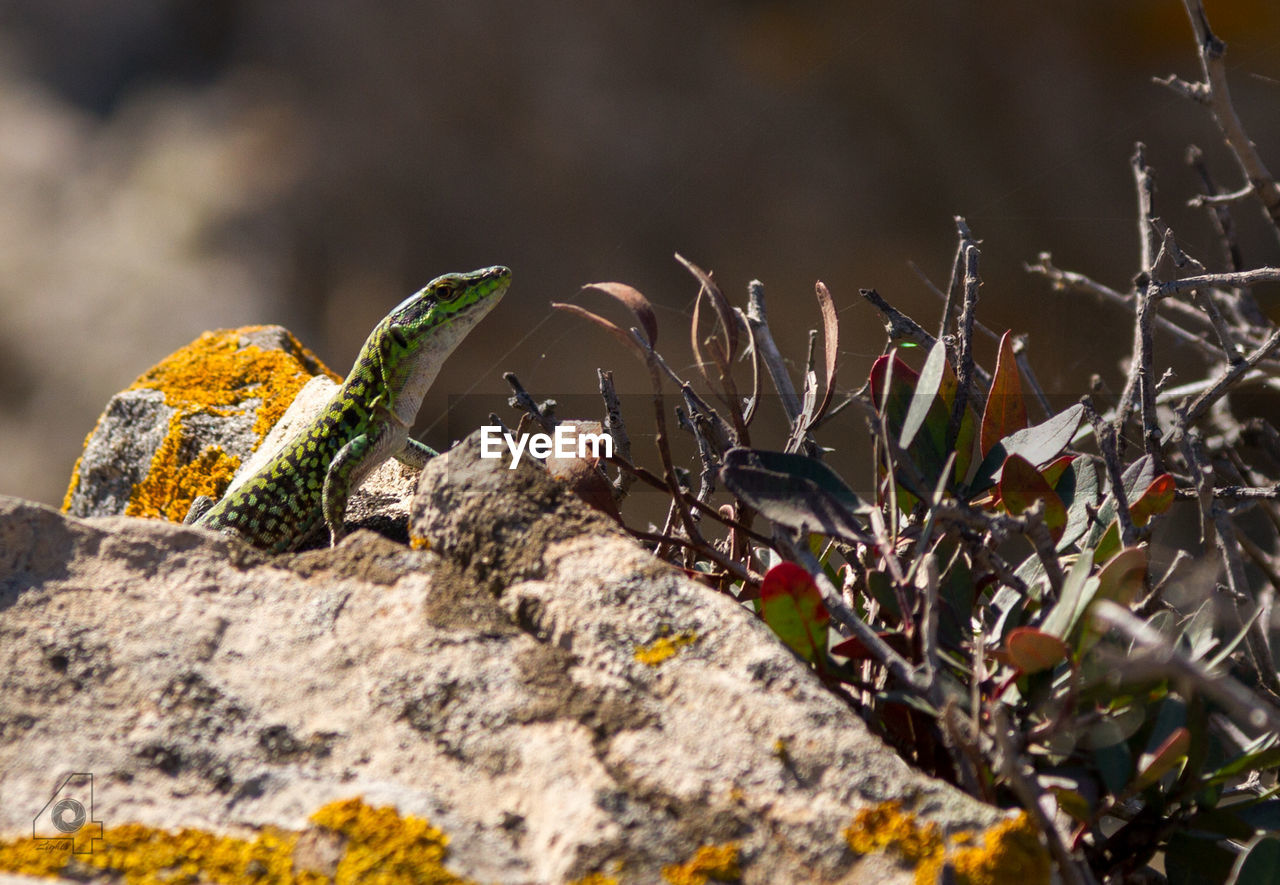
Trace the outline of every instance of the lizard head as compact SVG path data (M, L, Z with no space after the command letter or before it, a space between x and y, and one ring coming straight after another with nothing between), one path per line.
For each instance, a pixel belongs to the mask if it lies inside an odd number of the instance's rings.
M393 309L372 333L362 354L376 355L385 382L404 400L404 407L415 412L426 390L434 380L440 366L467 334L501 299L510 284L511 271L502 265L464 273L447 274L437 278Z
M387 331L398 343L412 350L414 345L450 336L446 333L462 328L453 343L457 343L466 332L495 306L510 285L511 272L507 267L496 266L465 273L453 273L440 276L392 310L386 319Z

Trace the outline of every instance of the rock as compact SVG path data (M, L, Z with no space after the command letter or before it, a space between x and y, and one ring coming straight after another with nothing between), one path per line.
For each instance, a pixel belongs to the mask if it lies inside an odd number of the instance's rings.
M133 515L181 522L196 495L220 497L241 462L250 456L312 375L333 375L283 327L251 326L206 333L141 375L130 388L114 396L86 440L84 451L74 468L62 510L74 516Z
M929 832L937 846L961 831L977 846L985 833L1005 846L1010 818L908 768L747 609L651 558L618 528L536 467L477 459L475 438L427 465L413 509L414 550L362 531L333 548L271 558L232 539L171 523L118 517L81 520L15 498L0 499L0 868L107 881L112 863L160 864L174 853L200 868L250 863L289 876L304 868L332 875L393 853L405 882L445 872L487 882L565 882L601 873L598 882L702 881L739 870L742 882L909 882L889 833ZM31 851L31 826L67 773L93 774L92 819L102 821L104 850L62 867L65 855ZM855 854L849 845L887 846L890 853Z
M76 463L63 510L74 516L132 515L181 522L198 494L217 499L252 475L324 408L341 381L290 333L280 326L260 326L207 333L146 372L128 389L114 396L86 441L84 453ZM408 507L417 483L418 472L390 460L372 473L351 497L345 522L348 531L368 527L401 541L406 539Z

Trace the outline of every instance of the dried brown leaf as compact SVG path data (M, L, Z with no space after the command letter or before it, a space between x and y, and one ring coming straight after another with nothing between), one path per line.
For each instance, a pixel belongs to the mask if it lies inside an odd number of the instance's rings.
M658 331L656 316L651 303L644 295L634 288L626 284L613 282L590 283L583 287L584 290L593 289L600 291L610 296L625 306L632 312L641 328L644 332L650 348L655 348Z

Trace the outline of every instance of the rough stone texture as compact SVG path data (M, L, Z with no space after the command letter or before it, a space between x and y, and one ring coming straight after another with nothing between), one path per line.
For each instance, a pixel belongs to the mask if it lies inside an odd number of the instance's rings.
M413 538L434 549L419 552L363 531L334 549L271 558L208 531L121 517L79 520L18 499L0 497L0 838L22 836L64 772L94 772L96 812L108 827L126 822L236 833L271 825L297 831L320 805L354 796L429 820L450 836L448 868L486 882L562 882L597 871L639 882L657 881L664 865L684 863L702 846L738 842L744 882L909 881L912 874L879 854L858 859L840 837L858 809L895 798L947 830L989 828L999 813L907 768L746 609L652 560L611 524L532 466L509 472L504 461L477 461L474 439L428 465L414 509Z

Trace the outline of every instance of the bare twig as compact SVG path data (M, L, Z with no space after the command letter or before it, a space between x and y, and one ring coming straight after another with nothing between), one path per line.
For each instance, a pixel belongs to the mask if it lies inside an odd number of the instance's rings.
M1074 291L1093 295L1101 299L1121 306L1130 311L1135 311L1135 299L1082 274L1060 269L1053 265L1050 252L1041 252L1038 263L1023 265L1027 272L1042 276L1048 280L1055 291ZM1183 343L1194 347L1205 355L1214 358L1218 356L1218 349L1197 335L1163 317L1154 316L1155 327L1175 337Z
M874 289L859 289L860 295L882 313L888 322L886 330L891 340L904 340L912 342L927 350L931 348L937 339L909 317L892 306Z
M1217 500L1234 503L1257 500L1280 500L1280 483L1271 486L1257 487L1227 486L1210 489L1210 495ZM1178 489L1175 493L1175 498L1181 500L1191 500L1199 497L1195 489Z
M1123 479L1123 473L1116 449L1114 426L1108 427L1103 423L1098 415L1090 397L1086 396L1081 401L1087 418L1093 427L1095 438L1106 469L1113 495L1116 501L1116 511L1122 542L1126 547L1131 546L1136 542L1138 535L1137 529L1133 523Z
M1047 418L1053 415L1053 409L1030 363L1028 356L1026 338L1025 334L1014 337L1012 346L1015 357L1015 362L1024 381L1028 384L1036 401Z
M1243 360L1227 369L1212 387L1202 393L1187 407L1183 420L1183 426L1188 426L1202 415L1208 408L1276 349L1280 344L1280 329L1275 329L1266 341Z
M1162 282L1157 288L1157 297L1162 298L1199 288L1214 287L1224 289L1251 287L1259 283L1272 282L1280 282L1280 267L1264 267L1238 272L1200 274Z
M1034 772L1023 759L1017 744L1017 733L1003 704L994 704L991 711L992 733L999 751L998 768L1000 775L1046 838L1050 852L1057 864L1062 881L1071 885L1085 885L1094 881L1086 866L1076 862L1057 827L1041 803L1046 791L1036 783Z
M1250 598L1244 567L1236 541L1234 527L1223 507L1215 502L1211 509L1211 514L1217 533L1216 541L1225 567L1227 583L1233 599L1239 627L1243 627L1248 619L1245 643L1260 681L1271 693L1273 697L1280 697L1280 677L1277 673L1269 641L1257 618L1248 618L1241 608Z
M978 271L980 251L971 238L964 248L964 297L957 325L957 343L956 362L957 388L951 411L946 437L948 449L955 445L967 403L972 399L977 407L980 401L974 394L975 363L972 352L972 339L976 308L981 280Z
M517 376L511 372L503 373L503 378L513 390L513 395L509 404L520 408L536 421L547 433L553 433L557 422L544 415L544 408L547 404L539 405L522 385Z
M1244 269L1243 255L1238 240L1234 219L1228 205L1224 202L1212 202L1205 204L1221 245L1223 262L1230 271L1240 271ZM1219 190L1200 149L1194 145L1189 147L1186 156L1187 162L1199 176L1204 193L1203 199L1207 201L1219 195ZM1248 288L1236 288L1236 312L1242 321L1254 325L1262 325L1266 320Z
M939 326L938 337L943 337L947 334L964 279L965 257L968 245L975 242L964 218L956 215L954 221L957 228L958 240L948 285L944 298L944 306Z
M757 348L777 392L789 423L794 423L800 412L800 402L782 356L778 350L768 324L763 283L753 279L748 285L748 305L746 316Z
M615 453L624 460L631 461L630 441L622 415L620 402L613 384L613 376L611 371L597 369L599 389L606 408L606 414L604 425L606 431L613 440ZM634 481L634 475L620 470L614 485L616 495L620 498L626 495Z
M1204 81L1196 84L1183 91L1207 105L1224 137L1244 176L1258 197L1277 235L1280 236L1280 187L1264 163L1246 132L1231 100L1224 59L1226 45L1212 32L1201 0L1183 0L1196 38ZM1156 81L1174 87L1175 78L1171 77L1168 82L1161 80Z
M1152 216L1152 197L1154 189L1154 179L1145 158L1145 146L1139 143L1131 160L1138 198L1141 269L1137 286L1133 354L1124 389L1117 406L1113 427L1116 446L1122 455L1125 437L1123 432L1136 396L1139 400L1143 431L1144 452L1160 462L1160 434L1156 417L1153 369L1153 344L1152 329L1155 313L1153 297L1158 290L1157 277L1159 258L1163 251L1157 252L1159 240Z

